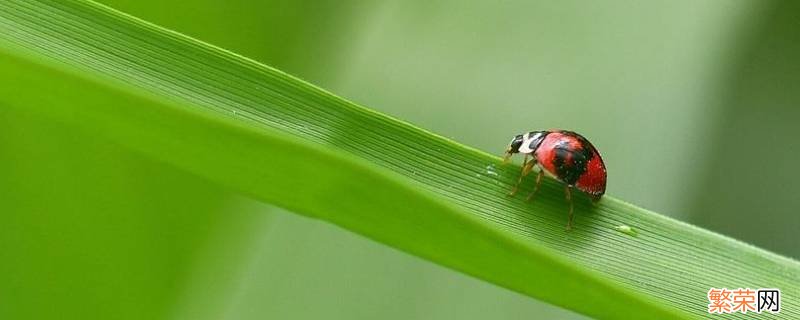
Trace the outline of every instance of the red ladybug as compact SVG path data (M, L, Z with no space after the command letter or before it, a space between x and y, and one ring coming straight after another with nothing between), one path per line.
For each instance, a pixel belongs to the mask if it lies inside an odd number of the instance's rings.
M599 200L605 192L607 175L605 166L599 153L589 141L579 134L570 131L560 130L552 130L548 131L535 131L515 136L506 151L504 162L508 161L511 156L516 153L523 153L525 156L520 177L510 194L512 196L516 193L523 178L532 171L534 166L539 167L535 188L527 198L529 201L538 190L542 176L546 174L566 184L565 193L570 205L567 229L571 229L573 217L573 207L571 192L573 187L591 196L594 202ZM528 155L532 155L532 160L528 161Z

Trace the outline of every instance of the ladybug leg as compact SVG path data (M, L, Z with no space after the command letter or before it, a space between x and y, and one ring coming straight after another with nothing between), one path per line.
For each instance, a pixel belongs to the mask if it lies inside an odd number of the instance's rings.
M536 183L534 189L528 196L525 200L530 201L538 191L541 183L542 177L544 175L544 171L542 170L541 169L538 173L536 180Z
M573 210L574 212L572 197L571 195L572 191L572 187L571 185L567 185L565 189L566 197L566 199L569 203L569 207L568 222L566 228L566 230L571 230L572 228L573 216Z
M531 171L533 166L535 162L534 160L528 161L528 155L526 154L524 158L521 173L519 177L517 182L510 193L509 192L509 196L513 196L517 193L519 186L521 183L524 177Z

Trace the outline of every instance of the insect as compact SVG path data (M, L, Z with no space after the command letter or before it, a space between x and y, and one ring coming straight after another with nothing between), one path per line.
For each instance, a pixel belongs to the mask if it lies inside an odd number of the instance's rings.
M566 229L572 229L573 213L572 189L576 188L590 196L594 202L598 201L605 192L607 175L605 166L599 153L589 141L581 135L574 132L562 130L550 130L548 131L534 131L515 136L511 141L505 153L504 163L507 163L513 154L522 153L524 157L521 174L516 184L509 195L512 196L516 194L523 178L533 171L535 166L539 168L534 189L526 199L530 201L539 189L542 178L545 174L565 184L566 199L569 203L569 214ZM529 155L532 159L528 160Z

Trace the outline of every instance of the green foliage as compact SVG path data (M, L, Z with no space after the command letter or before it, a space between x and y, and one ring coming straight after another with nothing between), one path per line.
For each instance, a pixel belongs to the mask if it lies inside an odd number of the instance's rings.
M353 104L292 77L230 53L86 2L9 1L0 5L0 105L68 125L112 141L255 198L341 226L384 243L487 281L588 315L606 318L649 317L693 318L705 314L705 294L709 287L778 287L783 290L784 314L796 315L800 266L797 262L664 217L609 197L593 207L584 196L577 199L575 230L565 233L566 207L560 186L548 180L534 203L504 196L516 177L518 166L501 167L497 158ZM636 233L618 231L623 224ZM728 272L712 272L722 265Z

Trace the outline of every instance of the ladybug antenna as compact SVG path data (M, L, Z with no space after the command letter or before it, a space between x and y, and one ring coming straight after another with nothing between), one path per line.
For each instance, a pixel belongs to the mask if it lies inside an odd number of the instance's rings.
M504 156L503 159L503 164L507 164L510 160L510 159L513 154L514 153L510 153L512 152L507 151Z

